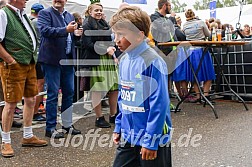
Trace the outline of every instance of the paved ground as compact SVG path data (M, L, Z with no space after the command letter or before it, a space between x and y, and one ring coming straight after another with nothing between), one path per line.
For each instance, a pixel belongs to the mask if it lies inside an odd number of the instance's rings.
M172 151L173 167L252 167L252 134L251 130L252 114L251 110L245 112L243 105L237 102L223 101L218 101L215 106L220 118L216 120L212 111L208 105L204 109L202 105L184 103L181 107L183 112L177 113L172 113L173 126L174 128L172 140ZM64 141L51 141L47 138L50 143L49 147L39 148L22 148L19 143L23 133L18 129L13 129L12 140L15 151L15 157L7 159L0 157L0 162L1 166L51 166L55 167L62 166L100 167L108 167L112 164L116 147L110 144L111 135L113 128L109 129L103 129L100 131L94 127L94 115L91 114L76 121L75 127L83 131L82 137L66 138ZM102 140L91 143L91 139L87 140L85 136L88 132L95 132L103 136ZM44 138L44 124L35 125L34 133L40 137ZM248 108L252 108L252 104L248 104ZM55 143L58 147L62 142L62 146L56 148ZM104 109L105 113L109 109Z

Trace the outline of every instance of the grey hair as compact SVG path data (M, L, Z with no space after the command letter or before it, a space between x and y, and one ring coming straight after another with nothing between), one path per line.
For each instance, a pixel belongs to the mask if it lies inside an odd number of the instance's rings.
M6 4L6 0L0 0L0 8L4 7Z

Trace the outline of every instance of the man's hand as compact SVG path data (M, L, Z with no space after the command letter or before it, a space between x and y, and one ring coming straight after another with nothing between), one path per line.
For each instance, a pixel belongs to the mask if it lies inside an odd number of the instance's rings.
M6 63L10 65L13 64L17 63L13 57L8 53L2 45L2 43L0 43L0 58L2 58Z
M73 21L71 22L67 25L66 30L68 33L74 32L75 29L76 31L77 27L77 23L74 22L76 21Z
M113 141L117 146L119 144L120 138L120 134L116 133L113 133Z
M146 148L142 147L141 149L141 153L140 153L142 156L142 160L155 160L153 159L157 158L157 151L155 150L150 150Z
M8 65L12 65L17 63L15 59L12 60L12 61L8 63Z

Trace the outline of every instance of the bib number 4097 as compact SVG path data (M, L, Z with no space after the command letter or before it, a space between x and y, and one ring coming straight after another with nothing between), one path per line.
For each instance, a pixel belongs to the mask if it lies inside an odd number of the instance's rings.
M130 101L134 102L135 101L136 91L121 90L121 97L123 100Z

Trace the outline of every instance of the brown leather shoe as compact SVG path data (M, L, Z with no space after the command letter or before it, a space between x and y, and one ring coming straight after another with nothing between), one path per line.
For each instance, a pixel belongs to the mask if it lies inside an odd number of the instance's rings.
M47 146L48 142L47 144L47 141L39 139L38 137L34 136L31 138L27 139L23 138L22 141L22 147L42 147Z
M2 156L6 158L11 157L15 156L14 155L14 149L13 151L12 147L10 143L2 143L1 148L1 152Z

